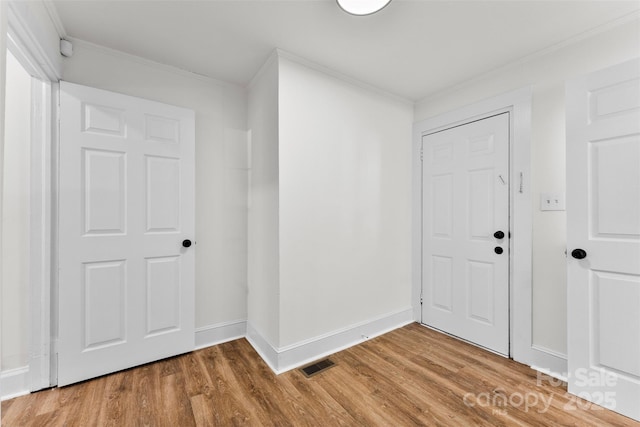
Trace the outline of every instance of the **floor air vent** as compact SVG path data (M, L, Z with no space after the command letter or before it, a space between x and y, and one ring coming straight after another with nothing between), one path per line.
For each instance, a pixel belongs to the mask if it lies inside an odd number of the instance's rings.
M306 377L310 377L315 375L326 370L335 365L335 363L328 359L325 359L320 361L313 363L302 368L300 370Z

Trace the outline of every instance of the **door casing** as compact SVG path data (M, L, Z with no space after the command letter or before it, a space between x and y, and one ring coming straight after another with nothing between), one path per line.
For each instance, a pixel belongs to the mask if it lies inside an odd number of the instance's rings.
M510 268L510 357L518 361L558 375L566 371L566 360L534 346L532 339L532 202L531 179L531 115L532 87L527 87L509 92L415 123L413 132L412 215L413 236L412 247L412 298L415 321L421 321L420 303L422 276L422 203L421 148L423 135L506 112L510 113L510 214L511 245Z
M57 103L57 82L61 76L59 71L46 55L30 28L25 24L16 4L9 3L7 9L7 48L33 77L32 90L32 112L30 165L31 169L30 184L29 262L30 287L29 291L28 316L30 323L27 332L30 341L29 352L28 376L24 382L30 391L36 391L55 384L55 371L51 370L54 350L52 341L55 333L55 316L51 311L51 301L55 292L55 278L53 274L55 263L55 254L53 250L55 238L55 166L57 139L56 113Z

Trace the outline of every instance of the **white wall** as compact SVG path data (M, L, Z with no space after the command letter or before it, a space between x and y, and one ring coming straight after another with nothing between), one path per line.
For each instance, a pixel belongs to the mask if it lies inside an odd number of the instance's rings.
M252 154L249 220L249 272L248 339L273 369L280 372L362 341L366 336L379 334L411 321L411 175L410 146L413 116L412 104L349 81L328 70L282 52L274 52L252 83L249 95L249 118Z
M411 140L413 108L410 104L361 87L282 57L279 63L280 295L280 347L288 346L410 308L411 304Z
M3 176L2 207L2 311L2 354L1 363L3 371L28 366L29 325L28 308L29 276L29 195L31 112L31 77L9 52L6 59L6 101L4 163L2 169Z
M248 324L273 347L277 348L279 341L279 317L280 309L279 294L279 223L278 130L278 64L272 56L252 82L249 93L248 112L251 141L251 172L249 221L248 304Z
M499 94L514 89L529 85L533 86L532 126L533 222L533 342L535 346L562 355L566 355L566 260L564 252L566 245L566 212L540 212L539 207L539 196L541 192L565 192L565 122L564 89L565 81L575 76L616 64L640 55L640 23L636 20L592 36L581 41L479 77L458 87L425 99L415 105L415 120L419 121Z
M246 199L248 180L247 150L246 91L242 88L193 75L99 47L75 41L73 57L63 59L63 80L162 102L195 110L196 122L196 329L246 319L247 231Z

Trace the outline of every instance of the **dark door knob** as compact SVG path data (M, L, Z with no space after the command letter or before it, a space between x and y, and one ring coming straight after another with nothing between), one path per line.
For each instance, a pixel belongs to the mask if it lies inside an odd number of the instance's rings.
M583 259L587 256L587 252L585 250L581 249L574 249L571 253L572 257L573 257L576 259Z
M185 239L184 241L183 239L182 245L183 247L188 248L192 245L192 244L191 240L187 239Z
M502 231L497 231L494 233L494 237L497 239L503 239L505 237L505 233Z
M503 252L503 248L498 246L494 248L494 252L497 254L502 254Z

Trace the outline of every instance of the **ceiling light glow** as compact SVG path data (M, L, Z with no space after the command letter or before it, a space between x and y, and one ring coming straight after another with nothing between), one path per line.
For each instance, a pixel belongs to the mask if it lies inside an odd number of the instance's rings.
M375 13L379 11L389 4L391 0L336 0L339 6L346 12L350 14L360 16L369 15Z

